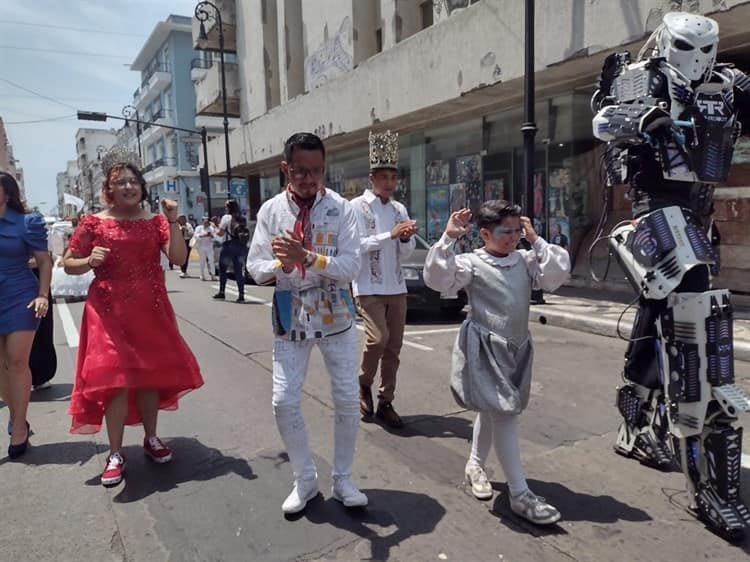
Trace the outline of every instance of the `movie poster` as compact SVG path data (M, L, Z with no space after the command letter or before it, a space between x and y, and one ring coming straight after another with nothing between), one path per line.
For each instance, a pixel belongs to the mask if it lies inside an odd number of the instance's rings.
M457 183L455 184L450 184L450 212L454 212L464 208L467 206L467 191L465 183Z
M438 160L433 160L426 166L426 175L425 177L426 185L444 185L449 183L449 163Z
M505 183L504 179L497 179L495 180L489 180L484 182L484 201L505 199Z
M401 203L410 211L410 201L409 182L409 178L403 177L398 179L396 188L394 192L393 199Z
M481 182L482 169L481 164L481 156L478 154L456 157L456 181L465 183L474 182Z
M434 185L432 186L427 186L427 237L430 244L437 242L440 238L444 230L450 215L450 185Z
M570 241L570 225L568 217L557 216L555 217L550 217L549 222L549 242L556 245L561 246L566 249L569 249Z

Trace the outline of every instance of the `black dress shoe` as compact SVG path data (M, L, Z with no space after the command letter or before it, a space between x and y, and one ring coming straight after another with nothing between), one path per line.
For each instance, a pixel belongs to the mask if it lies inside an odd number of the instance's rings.
M363 418L369 418L373 415L374 411L373 400L371 391L371 387L366 385L360 385L360 411Z
M403 423L399 415L397 414L390 401L384 401L380 400L378 406L376 416L384 422L387 426L394 428L402 428Z
M28 448L29 443L29 439L31 431L27 421L27 435L25 441L19 444L14 445L10 444L8 448L8 457L12 460L16 459L24 455Z
M235 302L240 303L244 303L245 301L244 296L239 296L235 301Z
M226 299L225 298L225 294L222 292L220 292L212 296L213 299L222 300Z

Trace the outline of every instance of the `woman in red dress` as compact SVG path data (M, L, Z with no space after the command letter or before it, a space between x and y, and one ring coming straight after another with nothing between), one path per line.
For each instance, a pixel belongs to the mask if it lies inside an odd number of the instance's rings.
M154 215L141 206L146 197L145 182L134 155L115 150L105 156L103 166L105 176L102 198L109 208L99 213L85 217L73 234L64 261L66 273L81 274L93 269L96 276L90 287L81 325L75 382L69 410L72 417L71 433L97 433L106 418L110 450L101 480L103 486L116 485L122 480L125 464L122 448L124 425L143 424L145 434L144 453L159 464L171 460L171 451L156 435L158 409L175 410L180 396L203 385L198 363L179 333L174 311L168 298L160 262L160 252L164 252L173 263L183 263L186 258L186 247L177 222L177 202L162 199L163 215Z

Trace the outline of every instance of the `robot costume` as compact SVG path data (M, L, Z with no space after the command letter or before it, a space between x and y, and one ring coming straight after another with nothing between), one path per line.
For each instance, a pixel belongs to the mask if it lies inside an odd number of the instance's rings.
M610 234L596 239L608 239L610 255L615 256L638 295L639 306L625 358L624 385L618 389L616 405L624 420L619 428L615 451L663 469L677 459L685 476L693 512L714 531L732 540L742 537L750 524L750 513L741 500L740 485L742 428L736 426L738 412L750 410L750 399L734 382L731 302L729 290L711 290L711 275L719 272L718 233L711 220L714 185L727 180L735 143L741 131L737 110L750 99L750 77L729 65L715 63L719 28L715 20L689 13L669 12L632 62L628 51L607 56L592 103L594 136L607 143L604 158L607 186L629 183L634 218L616 225Z

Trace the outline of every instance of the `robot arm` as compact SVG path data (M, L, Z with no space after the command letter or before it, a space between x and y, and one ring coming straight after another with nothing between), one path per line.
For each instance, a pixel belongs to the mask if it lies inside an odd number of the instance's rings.
M642 97L630 102L607 106L598 111L592 121L593 135L604 142L641 142L648 139L648 134L658 128L671 125L672 121L665 102L649 97Z
M741 92L746 95L750 95L750 75L747 74L737 69L732 68L732 72L734 76L734 87L738 89Z

